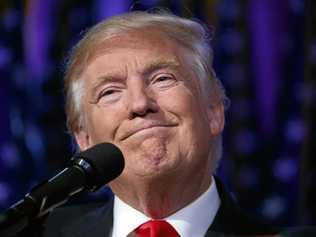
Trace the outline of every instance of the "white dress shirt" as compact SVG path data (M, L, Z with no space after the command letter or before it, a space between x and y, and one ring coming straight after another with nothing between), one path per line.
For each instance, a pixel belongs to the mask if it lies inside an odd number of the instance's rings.
M200 237L204 236L207 230L212 223L219 208L220 204L220 200L214 179L213 177L212 183L208 189L203 194L190 204L164 219L170 223L177 231L181 237ZM152 219L151 218L131 207L115 196L114 201L113 224L112 237L125 237L140 225Z

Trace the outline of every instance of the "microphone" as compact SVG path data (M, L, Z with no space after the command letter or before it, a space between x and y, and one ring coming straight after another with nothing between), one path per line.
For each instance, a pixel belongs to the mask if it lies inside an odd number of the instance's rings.
M69 166L52 178L36 186L21 200L12 206L4 213L0 215L0 236L13 236L21 231L35 219L43 216L55 208L65 203L72 196L83 191L95 191L120 175L124 168L124 160L123 155L119 148L110 143L100 143L84 151L74 155Z

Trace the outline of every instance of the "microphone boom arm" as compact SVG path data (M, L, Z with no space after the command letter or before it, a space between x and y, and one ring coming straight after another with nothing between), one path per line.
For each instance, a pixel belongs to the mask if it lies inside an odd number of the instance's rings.
M35 220L43 216L51 211L55 208L65 203L72 196L83 191L95 191L120 175L124 168L124 160L122 152L115 145L108 143L102 143L77 154L71 160L71 165L60 172L52 178L43 182L35 187L21 200L9 208L7 211L0 215L0 237L12 237L19 233Z

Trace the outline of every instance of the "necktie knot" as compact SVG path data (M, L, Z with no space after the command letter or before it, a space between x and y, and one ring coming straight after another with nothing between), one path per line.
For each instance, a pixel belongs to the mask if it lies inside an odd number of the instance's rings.
M138 227L133 231L133 236L142 237L180 237L180 236L174 228L167 221L161 220L151 220L147 222L146 222Z

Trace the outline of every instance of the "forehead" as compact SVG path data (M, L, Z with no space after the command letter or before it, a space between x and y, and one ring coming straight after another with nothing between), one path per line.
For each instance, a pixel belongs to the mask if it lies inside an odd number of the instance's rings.
M92 47L89 53L89 58L86 64L86 69L97 61L101 61L97 58L104 56L110 56L110 57L114 55L118 57L120 53L122 55L122 64L128 56L133 56L143 61L149 60L153 60L154 57L156 61L162 61L168 59L168 61L179 61L179 63L182 63L186 54L186 50L177 42L165 33L157 30L153 30L143 29L145 30L131 31L126 33L122 33L107 39L101 41ZM111 63L109 60L107 63Z
M87 90L90 88L97 88L105 82L116 81L124 81L132 75L142 75L143 79L156 71L164 68L168 68L184 78L185 77L189 83L193 83L195 88L200 86L192 66L191 61L192 54L180 44L165 34L161 32L153 30L144 31L130 32L118 35L105 40L100 44L95 46L95 50L93 56L83 70L81 79L84 83Z

